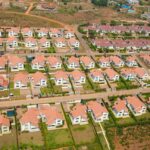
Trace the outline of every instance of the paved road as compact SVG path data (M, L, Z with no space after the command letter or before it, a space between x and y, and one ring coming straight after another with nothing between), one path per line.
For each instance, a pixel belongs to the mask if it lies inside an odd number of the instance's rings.
M68 96L52 97L48 98L32 99L25 100L5 101L1 101L0 104L0 108L8 107L19 106L33 104L52 103L69 102L73 102L77 100L84 99L89 99L104 98L104 99L108 97L109 96L114 96L119 95L117 96L125 95L130 94L128 95L133 95L141 93L141 92L144 93L150 92L150 88L138 88L140 89L125 90L117 91L113 91L112 93L112 91L97 93L89 94L73 95Z
M34 3L30 3L30 5L25 13L27 16L31 10L32 10L33 6Z

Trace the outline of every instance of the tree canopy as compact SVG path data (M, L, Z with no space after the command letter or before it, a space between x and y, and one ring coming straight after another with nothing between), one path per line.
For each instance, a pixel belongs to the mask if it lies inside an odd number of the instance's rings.
M92 3L98 6L107 6L108 2L108 0L92 0Z

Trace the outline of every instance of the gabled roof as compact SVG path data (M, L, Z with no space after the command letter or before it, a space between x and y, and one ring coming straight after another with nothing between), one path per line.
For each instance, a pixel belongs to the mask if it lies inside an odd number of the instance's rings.
M86 110L87 110L86 106L79 103L75 105L72 109L70 113L74 119L75 118L81 116L81 118L83 118L87 119L87 114Z
M96 118L97 118L103 115L103 113L108 113L107 109L98 102L96 101L91 101L87 103L88 108L90 111L91 109L94 114Z
M35 126L38 126L38 124L40 120L41 117L44 116L46 121L46 124L49 125L53 124L56 120L56 119L60 119L63 120L63 118L61 114L56 107L52 106L48 106L40 105L39 107L35 108L31 108L26 111L21 118L20 121L23 124L30 123Z
M9 119L1 115L0 116L0 126L10 126L10 123Z

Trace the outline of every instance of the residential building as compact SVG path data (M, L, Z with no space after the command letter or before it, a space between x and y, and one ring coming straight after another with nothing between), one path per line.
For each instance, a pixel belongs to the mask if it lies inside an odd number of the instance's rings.
M10 66L11 71L19 71L24 70L24 59L19 57L15 55L9 54L7 54L3 57L5 57L8 63L9 68Z
M54 128L59 127L63 125L63 119L62 115L59 111L55 106L51 106L48 104L38 104L40 105L30 107L22 116L19 121L20 123L21 128L21 132L25 131L32 132L40 131L40 129L39 125L40 121L45 123L47 125L47 129L49 130Z
M116 56L110 56L109 59L113 66L116 67L123 67L124 66L124 62L120 57Z
M46 60L46 62L49 66L50 69L61 69L62 65L62 63L60 59L60 58L52 56L49 56Z
M138 62L137 64L136 60L134 56L128 56L125 61L125 64L129 67L137 67L138 66Z
M80 62L84 68L85 69L91 69L95 67L95 63L92 59L91 57L85 56L81 56L80 58Z
M129 117L129 112L127 107L127 103L126 100L121 100L123 99L118 98L112 107L112 110L116 118L120 118Z
M90 78L91 78L93 82L100 83L105 83L106 82L104 76L103 77L103 72L99 69L94 69L90 71Z
M28 74L23 72L20 72L14 75L14 89L26 89L28 85L29 82L29 78Z
M63 48L67 46L67 44L65 38L59 37L60 38L56 38L54 43L57 48Z
M75 48L79 48L80 46L80 42L75 38L71 38L69 39L68 40L68 45L71 47Z
M32 74L30 78L30 80L33 86L36 87L46 87L47 85L47 78L45 74L40 72L35 72L37 73Z
M38 42L41 48L47 48L51 47L51 44L49 40L44 37L40 39L39 42Z
M109 68L110 66L110 62L108 57L105 57L103 56L99 58L98 63L101 68Z
M18 46L18 39L14 37L11 37L7 38L7 39L6 43L9 48L17 48Z
M48 31L50 31L46 28L40 28L36 30L37 36L41 38L42 37L47 37L48 35Z
M24 37L33 37L33 33L32 29L28 28L23 28L22 27L21 32Z
M121 71L121 76L126 80L134 80L136 77L136 75L133 69L134 68L122 68Z
M86 81L86 77L84 73L78 70L74 70L74 71L70 73L70 77L75 85L77 86L78 85L84 84Z
M45 64L46 60L44 56L45 55L39 55L35 56L35 58L36 59L32 60L31 66L33 70L44 70L45 68Z
M25 39L25 47L29 48L33 48L37 47L37 43L36 39L32 38L33 37L29 37Z
M1 56L0 59L0 71L4 71L7 63L7 61L5 57Z
M13 27L9 29L7 29L8 37L18 37L20 32L20 29L17 27Z
M75 37L75 35L73 31L74 30L65 30L64 32L64 36L67 40L68 39Z
M129 108L135 116L138 116L143 114L146 113L146 106L138 97L134 96L130 96L126 97L128 109Z
M63 35L62 29L58 28L50 28L50 29L49 33L50 37L55 37L56 38L64 36Z
M10 133L10 120L2 115L0 115L0 135L6 134Z
M67 87L69 83L68 74L66 72L62 71L57 71L56 73L55 71L54 78L51 79L54 79L56 85L67 85Z
M7 90L9 85L9 82L7 78L5 77L7 76L1 75L0 76L0 90Z
M95 122L103 122L104 120L108 120L109 119L108 116L109 114L107 110L104 106L101 106L103 105L96 101L91 101L87 103L88 111L91 112L92 117Z
M145 70L145 69L140 67L136 67L135 69L134 67L134 71L138 79L143 80L149 80L150 79L149 75Z
M87 109L88 108L84 105L79 103L75 105L70 112L69 116L70 116L71 121L73 125L76 124L80 124L80 125L84 124L88 124Z
M69 58L68 59L66 63L68 68L71 69L75 69L80 68L79 59L79 58L72 56Z
M109 81L114 81L112 82L117 81L118 81L120 77L118 73L112 69L110 68L109 68L105 70L104 73L107 78Z

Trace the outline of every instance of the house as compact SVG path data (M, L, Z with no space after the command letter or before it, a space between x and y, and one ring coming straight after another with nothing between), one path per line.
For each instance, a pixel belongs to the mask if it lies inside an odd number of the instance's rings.
M129 112L127 107L127 103L126 100L123 100L119 98L117 100L112 107L112 110L116 118L120 118L129 117Z
M66 63L68 68L71 69L73 69L80 68L79 59L77 57L71 56L72 57L68 58L67 63Z
M4 46L3 45L3 38L0 38L0 47Z
M2 115L0 115L0 135L6 134L10 133L10 120Z
M124 66L124 62L120 57L116 56L111 56L109 57L110 63L112 63L113 66L118 67L123 67Z
M67 39L74 38L75 36L75 35L73 31L74 30L68 30L68 29L64 31L64 37Z
M83 124L88 124L87 109L85 105L79 103L75 105L72 109L69 114L71 121L73 125L78 124L82 125Z
M62 37L63 34L62 29L56 28L51 28L49 32L50 37L54 37L59 38L57 37Z
M1 56L0 59L0 71L4 71L6 66L7 62L6 58L3 56Z
M41 48L47 48L51 47L51 44L49 40L44 37L42 38L38 41L38 42Z
M42 37L47 37L48 33L49 30L46 28L40 28L36 30L37 36L41 38Z
M0 36L1 38L4 32L3 29L0 28Z
M95 67L95 62L90 58L92 57L85 56L81 56L80 58L80 62L84 68L85 69L91 69Z
M54 43L57 48L62 48L67 46L66 40L64 38L60 37L58 38L56 38Z
M13 27L9 29L7 29L8 37L18 37L20 32L20 29L17 27Z
M138 78L138 79L143 80L149 80L149 74L144 70L146 69L139 67L137 67L133 69L135 73Z
M32 29L28 28L23 28L22 27L21 32L24 37L33 37L33 33Z
M129 67L137 67L138 65L134 56L128 56L125 61L125 64Z
M53 80L54 79L56 85L67 85L67 87L69 83L68 74L66 72L62 71L59 71L55 72L54 76Z
M138 116L143 114L146 113L146 105L142 102L141 101L138 97L134 96L128 96L127 98L126 96L127 104L128 107L135 116Z
M9 68L10 66L11 71L19 71L24 70L24 59L19 57L15 55L9 54L7 54L3 57L5 57L8 63Z
M46 62L49 66L50 69L61 69L62 65L62 63L60 59L60 58L52 56L49 56L46 60Z
M59 127L63 125L63 118L61 114L58 109L54 106L50 106L49 104L40 104L28 108L28 110L24 113L23 114L19 121L20 123L21 128L21 132L25 131L32 132L40 131L39 125L40 121L44 122L47 126L48 131L49 130L54 128Z
M76 86L79 85L84 84L86 81L86 77L84 73L78 70L74 70L74 71L70 73L70 77L73 81L73 82Z
M136 75L132 68L122 68L121 71L121 76L126 80L134 80L136 77Z
M108 57L105 57L103 56L99 58L98 63L101 68L109 68L110 66L110 62Z
M18 47L18 39L15 37L9 37L8 39L7 37L6 43L9 48L14 48Z
M139 4L139 0L127 0L128 3L132 5L137 4Z
M112 69L110 68L109 68L105 70L104 73L108 80L111 81L118 81L119 79L120 78L118 73Z
M28 74L23 72L20 72L14 75L14 89L26 89L28 85L29 81L29 79Z
M37 43L36 39L32 38L33 37L29 37L25 39L25 47L29 48L33 48L37 47Z
M104 77L102 71L98 69L94 69L90 71L90 78L91 78L93 82L100 83L105 83L106 82Z
M36 59L32 60L31 66L33 70L44 70L45 68L45 60L46 62L44 55L39 55L35 56L35 58Z
M4 75L0 75L0 90L7 90L9 85L9 81L7 79Z
M108 120L109 119L108 116L109 114L106 108L99 103L100 102L95 101L91 101L87 103L88 110L91 114L94 121L97 122L103 122L104 120Z
M32 74L30 78L30 80L33 86L36 87L46 87L47 85L47 78L45 74L40 72L35 72L37 73Z
M71 47L75 48L79 48L80 46L80 42L75 38L71 38L69 39L68 40L68 45Z

